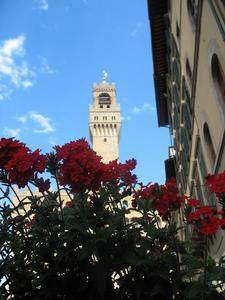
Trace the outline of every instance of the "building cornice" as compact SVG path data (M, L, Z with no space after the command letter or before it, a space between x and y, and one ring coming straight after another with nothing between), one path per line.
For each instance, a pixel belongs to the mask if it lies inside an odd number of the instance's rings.
M154 72L154 81L156 102L158 121L158 126L164 126L168 125L167 93L167 77L168 69L166 55L167 52L165 32L166 28L165 20L165 16L168 12L168 0L148 0L148 11L150 23L151 36L152 48L153 64Z

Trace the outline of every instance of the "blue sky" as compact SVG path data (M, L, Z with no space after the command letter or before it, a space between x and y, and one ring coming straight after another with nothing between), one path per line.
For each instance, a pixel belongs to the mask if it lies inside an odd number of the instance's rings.
M168 157L169 135L167 128L158 128L155 106L149 24L147 12L147 1L141 0L0 0L0 101L1 113L0 124L1 136L15 136L24 142L32 149L41 148L43 152L50 151L53 145L60 144L83 137L89 141L88 121L89 117L89 105L92 101L92 91L93 83L101 81L103 69L109 74L108 81L116 83L117 93L117 99L121 106L123 120L122 124L120 148L120 161L124 161L129 158L136 158L138 162L136 173L140 181L146 183L150 181L164 182L164 159Z

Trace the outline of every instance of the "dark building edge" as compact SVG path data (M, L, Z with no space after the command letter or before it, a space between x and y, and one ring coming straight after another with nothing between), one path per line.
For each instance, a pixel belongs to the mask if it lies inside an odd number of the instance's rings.
M168 119L167 96L167 77L168 69L166 55L166 42L165 31L166 27L165 20L165 16L168 12L168 0L148 0L148 13L149 17L151 34L152 50L153 63L154 73L154 80L155 92L158 123L159 126L166 126L169 124Z

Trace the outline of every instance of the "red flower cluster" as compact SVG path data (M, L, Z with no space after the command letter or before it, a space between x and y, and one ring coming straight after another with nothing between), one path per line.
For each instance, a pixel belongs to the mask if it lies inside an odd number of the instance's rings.
M187 219L188 223L197 225L197 228L199 232L205 235L209 235L214 234L218 231L219 227L224 225L225 218L220 219L220 217L221 213L216 210L215 208L207 206L203 206L199 208L194 212L192 212L189 214Z
M115 160L107 164L105 164L101 161L101 157L97 155L90 147L88 143L83 139L68 143L61 147L57 146L55 147L57 158L60 164L59 171L59 181L61 185L68 185L71 189L72 192L84 192L87 190L91 191L95 191L99 189L102 184L110 183L115 184L121 181L128 185L136 183L137 179L136 176L131 174L131 170L135 168L136 164L136 160L129 160L124 164L119 163Z
M40 151L38 150L31 152L31 151L24 148L15 153L11 160L10 160L6 166L6 169L9 173L9 178L11 183L16 184L20 187L24 187L27 183L35 177L35 173L39 172L41 173L45 170L46 162L46 158L44 155L40 155Z
M15 140L12 138L4 138L0 139L0 168L5 168L8 162L12 159L16 152L20 151L20 150L24 149L28 150L28 148L22 143L17 140Z
M159 215L161 216L163 220L168 220L169 217L172 211L174 211L178 210L181 206L182 202L184 201L184 197L179 195L178 192L175 179L170 179L164 184L166 185L151 184L145 187L143 187L135 193L133 202L132 203L133 206L136 207L138 203L138 200L142 199L147 200L152 200L152 205L154 210L157 210Z
M112 161L107 164L104 164L103 178L102 179L103 183L109 183L114 184L121 180L125 185L129 185L134 184L137 182L137 177L130 172L136 167L136 160L132 159L133 160L127 160L124 164L120 163L119 164L117 160Z
M155 200L155 207L159 214L162 218L163 220L167 220L169 217L172 211L176 211L176 210L180 209L181 205L184 200L184 197L178 194L178 191L175 179L171 179L164 183L166 184L161 186L161 192L160 197Z
M135 175L132 175L131 171L136 167L136 160L129 160L124 164L119 163L115 160L106 165L101 161L101 157L96 155L87 142L83 139L80 140L68 143L61 147L57 146L55 148L57 154L53 156L56 158L53 162L49 159L49 164L57 164L56 170L59 169L59 183L64 186L69 186L72 192L83 192L87 190L92 191L98 190L102 184L106 184L108 183L115 184L122 183L126 185L130 185L136 183L137 179ZM3 171L4 176L6 173L9 183L16 184L20 187L24 187L30 180L38 187L40 192L46 192L50 187L50 183L49 179L38 178L37 175L45 170L47 164L47 156L45 156L40 154L39 149L33 152L22 143L12 138L2 138L0 141L0 171ZM51 158L51 154L48 157Z
M0 168L7 171L9 175L9 180L11 184L16 184L20 187L24 187L30 180L34 180L34 178L37 178L37 173L40 172L40 173L44 171L46 166L47 160L45 155L41 155L39 149L33 152L22 143L18 141L11 138L7 139L4 138L0 140Z
M83 138L79 140L68 143L61 147L55 145L56 154L58 159L60 163L59 172L59 183L64 186L68 185L71 189L72 192L85 192L86 190L90 190L94 191L100 188L102 179L102 168L101 157L96 155L96 153L91 149L89 145Z
M35 178L34 181L35 185L38 187L39 191L39 192L44 193L44 192L49 190L50 188L50 180L48 179L44 180L43 178Z
M141 185L140 189L136 191L134 195L133 194L134 199L132 201L132 205L135 209L138 205L138 200L154 200L158 198L159 192L159 186L157 183L151 184L153 183L150 183L146 186Z
M218 196L221 196L221 194L225 194L225 171L219 174L211 175L209 174L205 179L205 184L208 188L210 192L214 193Z
M187 200L187 202L188 206L192 207L196 207L200 206L200 200L195 199L191 199L191 198Z

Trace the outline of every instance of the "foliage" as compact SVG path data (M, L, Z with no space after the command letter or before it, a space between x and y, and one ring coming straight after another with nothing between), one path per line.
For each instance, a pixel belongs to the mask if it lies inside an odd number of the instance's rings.
M0 256L1 299L123 299L130 300L147 299L151 300L190 299L218 299L224 289L225 271L225 258L221 257L220 261L215 262L208 252L209 239L220 230L224 229L224 209L218 212L215 208L202 206L198 200L179 195L175 180L170 180L163 185L151 184L145 186L137 183L137 177L131 173L136 164L135 160L130 160L123 164L113 161L105 165L84 140L80 140L66 144L62 147L56 146L51 154L41 155L39 149L33 152L20 142L13 139L0 139L0 176L1 186L0 211L1 215L0 232ZM180 240L178 235L188 226L194 226L198 241ZM45 170L51 175L51 180L56 182L57 187L54 191L50 189L50 179L45 179L39 176ZM175 222L175 217L181 208L186 216L183 225ZM15 188L26 186L30 193L21 199ZM215 190L222 203L225 187L220 178L220 189ZM206 183L214 193L213 185L219 185L211 174ZM132 202L133 207L124 205L125 201ZM32 185L39 189L39 193L34 193ZM200 245L201 251L196 251L196 245Z

